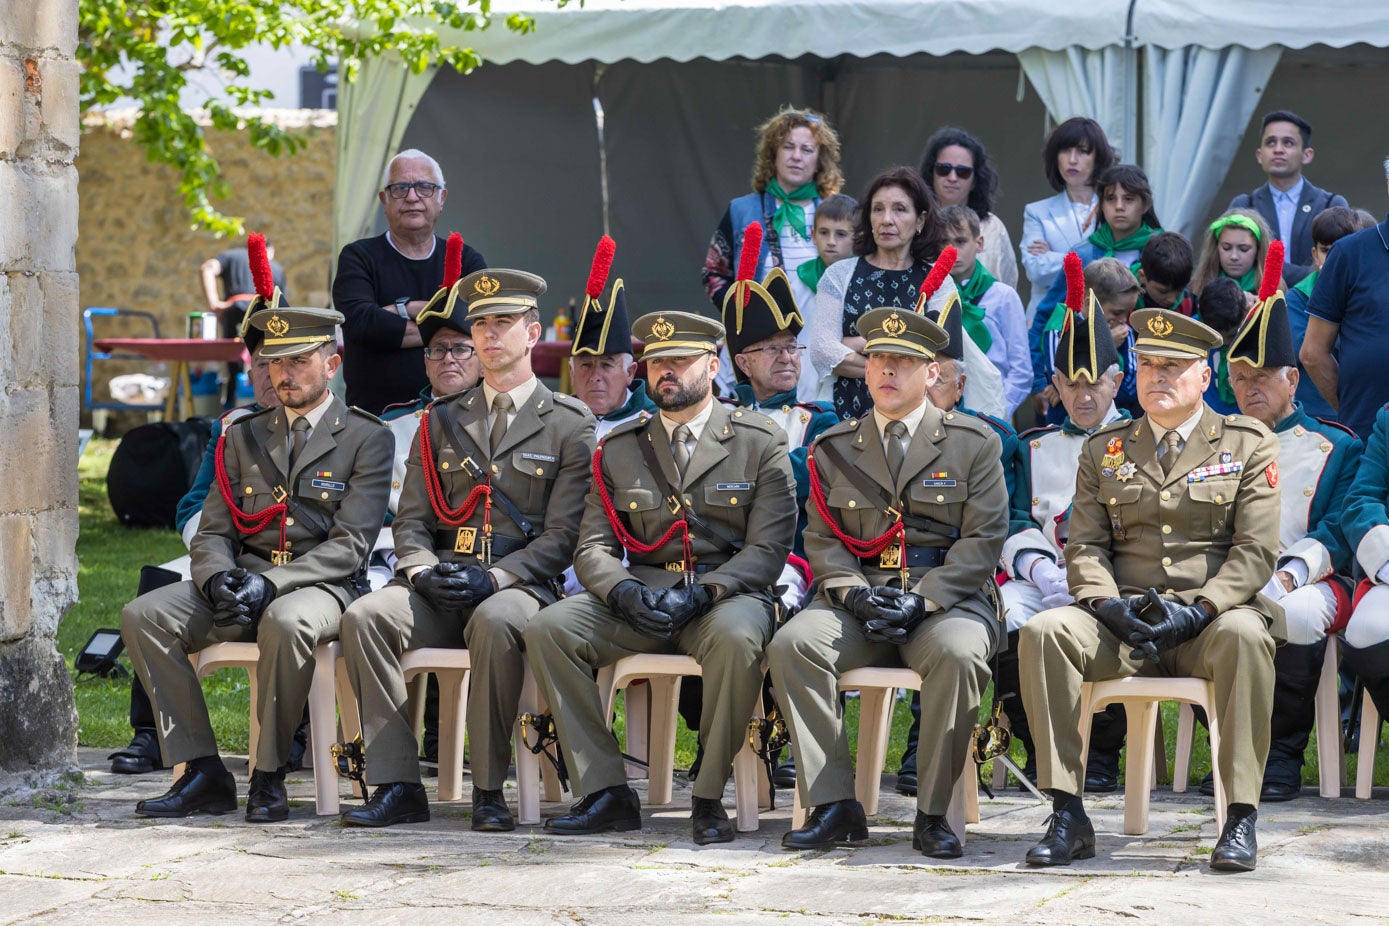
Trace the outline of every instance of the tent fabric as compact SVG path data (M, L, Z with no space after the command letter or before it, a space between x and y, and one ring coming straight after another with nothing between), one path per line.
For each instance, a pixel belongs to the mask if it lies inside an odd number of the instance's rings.
M1089 116L1099 122L1111 143L1125 160L1133 160L1137 140L1128 138L1124 86L1124 70L1126 50L1116 45L1100 49L1069 48L1058 50L1035 48L1018 52L1017 57L1029 82L1036 91L1054 120L1058 123L1076 115Z
M1217 3L1206 0L1136 0L1134 30L1139 44L1169 49L1197 46L1213 49L1234 46L1251 49L1279 47L1302 50L1317 44L1340 48L1362 43L1389 48L1389 16L1384 0L1338 0L1334 4L1292 3L1287 0L1245 0Z
M1201 224L1237 153L1242 128L1248 124L1283 51L1278 46L1253 50L1241 47L1214 49L1194 46L1180 49L1149 48L1145 53L1144 140L1142 157L1155 193L1155 209L1165 228L1179 232L1198 243Z

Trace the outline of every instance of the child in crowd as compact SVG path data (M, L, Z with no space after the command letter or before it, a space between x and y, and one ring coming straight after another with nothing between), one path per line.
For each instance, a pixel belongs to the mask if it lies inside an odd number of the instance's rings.
M993 277L977 257L985 244L978 214L967 206L957 205L944 208L939 214L940 227L945 231L945 244L955 247L958 256L950 272L960 293L963 329L997 369L1003 381L1005 418L1009 418L1029 394L1032 380L1024 306L1016 290Z
M1266 222L1257 212L1245 209L1236 209L1226 212L1210 225L1192 283L1193 289L1200 293L1213 280L1222 277L1234 279L1245 293L1256 293L1260 286L1264 265L1272 235Z
M1219 414L1238 414L1239 410L1233 390L1229 383L1227 353L1230 342L1246 314L1256 301L1257 296L1244 290L1237 279L1225 276L1219 276L1206 284L1199 292L1200 320L1221 334L1224 343L1222 347L1212 350L1209 359L1212 374L1205 398L1207 403ZM1256 279L1255 291L1259 285Z
M814 294L818 292L819 281L830 265L842 259L853 256L852 245L858 205L853 197L843 194L834 194L823 199L816 208L811 236L817 252L817 257L800 265L796 272L801 281L809 288L812 298L799 307L805 323L798 339L801 344L808 344L811 314L814 310ZM832 401L833 377L827 372L822 376L804 355L798 395L801 401Z
M1138 308L1156 308L1172 310L1190 317L1197 315L1196 296L1187 288L1193 273L1194 255L1190 244L1182 234L1174 232L1162 232L1150 238L1141 251L1139 268L1137 272L1140 288Z
M1117 406L1135 416L1143 414L1137 398L1136 383L1136 357L1132 351L1136 339L1129 323L1129 316L1137 307L1140 296L1140 284L1128 266L1113 258L1103 258L1093 262L1084 269L1085 287L1094 294L1105 316L1119 359L1120 368L1124 374L1114 399Z

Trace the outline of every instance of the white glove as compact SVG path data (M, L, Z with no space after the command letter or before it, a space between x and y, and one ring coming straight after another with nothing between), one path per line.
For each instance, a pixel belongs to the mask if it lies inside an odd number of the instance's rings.
M1375 582L1381 584L1389 584L1389 563L1387 563L1379 569L1375 577Z
M1065 570L1050 559L1039 556L1032 565L1029 577L1041 594L1045 606L1054 607L1071 603L1071 599ZM1059 598L1059 603L1052 603Z
M1261 593L1266 597L1275 602L1279 601L1288 594L1277 574L1275 573L1261 590Z

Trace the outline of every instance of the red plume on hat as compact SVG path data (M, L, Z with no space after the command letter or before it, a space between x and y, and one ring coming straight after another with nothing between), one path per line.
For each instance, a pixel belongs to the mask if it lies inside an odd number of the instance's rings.
M948 245L942 252L921 284L915 309L918 314L924 314L930 298L937 292L952 269L958 257L958 253L954 247Z
M268 306L272 303L275 290L273 275L268 257L265 236L259 233L253 233L248 237L247 246L248 259L256 291Z
M760 222L753 222L746 227L740 252L738 269L735 282L753 282L756 278L756 272L763 239L763 229ZM745 287L742 297L742 306L746 307L752 295Z
M462 261L464 240L460 233L454 232L449 235L446 243L445 270L444 280L441 285L441 289L451 289L462 276Z
M602 293L605 287L615 255L615 241L607 235L603 235L597 244L585 291L589 298L596 301Z
M1064 304L1068 310L1063 322L1061 330L1064 332L1071 323L1073 317L1082 311L1085 290L1082 261L1076 252L1069 252L1065 257L1063 263L1063 269L1066 282L1066 294Z
M1276 294L1281 281L1283 265L1285 258L1284 246L1281 240L1271 242L1265 259L1262 279L1258 294L1258 301L1262 303Z

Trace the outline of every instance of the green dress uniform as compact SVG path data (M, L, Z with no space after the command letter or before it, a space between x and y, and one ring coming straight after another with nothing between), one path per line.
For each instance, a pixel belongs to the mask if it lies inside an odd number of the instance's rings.
M547 607L526 626L525 639L535 677L554 713L561 745L579 796L626 784L625 766L593 681L595 670L634 653L687 654L702 666L704 685L700 738L706 754L692 793L697 798L720 800L762 687L762 653L775 628L772 588L788 558L796 524L794 486L783 432L767 417L749 410L729 409L710 398L707 417L682 476L678 470L662 415L646 416L610 431L601 448L601 467L586 499L575 563L576 576L588 592ZM607 605L609 594L621 582L633 579L653 589L671 588L686 580L686 571L713 596L713 606L665 640L640 634ZM646 315L633 325L646 344L645 357L712 352L723 329L717 323L682 312ZM626 547L609 517L618 518L624 534L648 547L667 534L685 509L705 524L690 531L691 562L684 561L681 533L647 553ZM642 444L653 451L659 473L647 466ZM679 489L678 500L666 489L669 484Z
M122 633L136 671L158 708L161 746L165 765L216 755L217 749L207 709L189 655L217 642L254 641L259 645L257 678L260 739L251 745L257 770L273 771L285 764L311 686L314 646L337 639L341 614L359 591L348 580L363 570L386 511L392 464L393 435L378 419L331 396L289 471L285 486L301 513L283 515L283 546L277 517L254 532L243 529L242 515L256 515L274 506L282 484L261 466L253 445L259 444L284 474L291 446L289 413L279 407L241 418L226 427L220 454L226 479L221 491L208 492L198 532L190 545L192 579L148 593L128 604L121 613ZM251 321L268 332L259 356L291 356L327 342L341 317L337 312L277 307L258 311ZM216 575L239 567L262 576L273 585L276 595L255 624L215 626L214 609L204 590Z
M1078 795L1083 787L1079 706L1081 684L1148 672L1213 681L1222 734L1216 759L1229 803L1257 806L1269 740L1274 678L1274 650L1284 637L1282 608L1258 593L1274 571L1280 516L1276 439L1258 420L1238 415L1222 416L1202 405L1198 419L1165 473L1159 447L1167 433L1146 415L1102 428L1087 440L1081 452L1065 560L1071 593L1079 604L1040 612L1022 627L1019 644L1023 695L1037 749L1040 787ZM1132 644L1119 640L1083 606L1095 600L1142 595L1149 588L1186 606L1208 601L1216 616L1195 637L1160 652L1155 666L1132 657ZM1138 351L1190 359L1206 355L1202 337L1216 335L1198 323L1163 310L1141 310L1132 317Z
M511 739L524 678L522 631L528 619L557 598L557 579L572 560L593 447L594 418L578 400L556 393L532 378L528 397L517 404L499 444L492 451L490 435L498 412L490 410L485 383L431 403L411 449L393 527L397 576L390 584L358 601L343 618L343 643L349 676L360 705L368 784L419 783L418 743L407 708L407 691L399 659L406 650L427 647L465 647L469 650L472 665L466 717L474 785L478 790L501 791L510 765ZM451 319L457 298L471 296L468 317L521 313L534 306L545 281L517 270L478 271L456 282L446 304L437 297L419 316L422 327L439 311ZM499 589L463 612L442 613L410 584L415 575L440 563L479 565L488 570ZM509 499L526 526L518 523L495 496L489 506L473 490L486 485ZM445 522L440 507L457 513L472 493L477 502L459 525ZM431 498L430 481L436 477L441 497ZM488 524L492 532L490 561L485 546Z
M768 649L769 669L789 726L798 769L797 785L804 805L817 807L854 798L854 776L837 689L838 678L846 671L864 666L905 664L922 675L922 742L931 745L918 759L918 809L925 814L944 816L955 781L965 766L982 695L989 679L989 659L1007 640L990 589L1010 518L999 440L990 427L971 414L939 411L922 395L921 418L908 438L901 469L893 479L876 413L838 425L822 435L811 452L824 503L835 524L828 522L818 503L810 505L804 546L819 587L817 598L783 627ZM844 605L844 593L866 587L903 587L900 546L894 541L878 556L859 558L838 535L840 531L859 542L882 536L897 520L899 510L904 519L907 573L904 589L925 598L928 614L901 645L869 639L864 623ZM869 340L864 352L897 352L930 359L948 338L937 325L907 310L880 309L865 314L858 324Z

